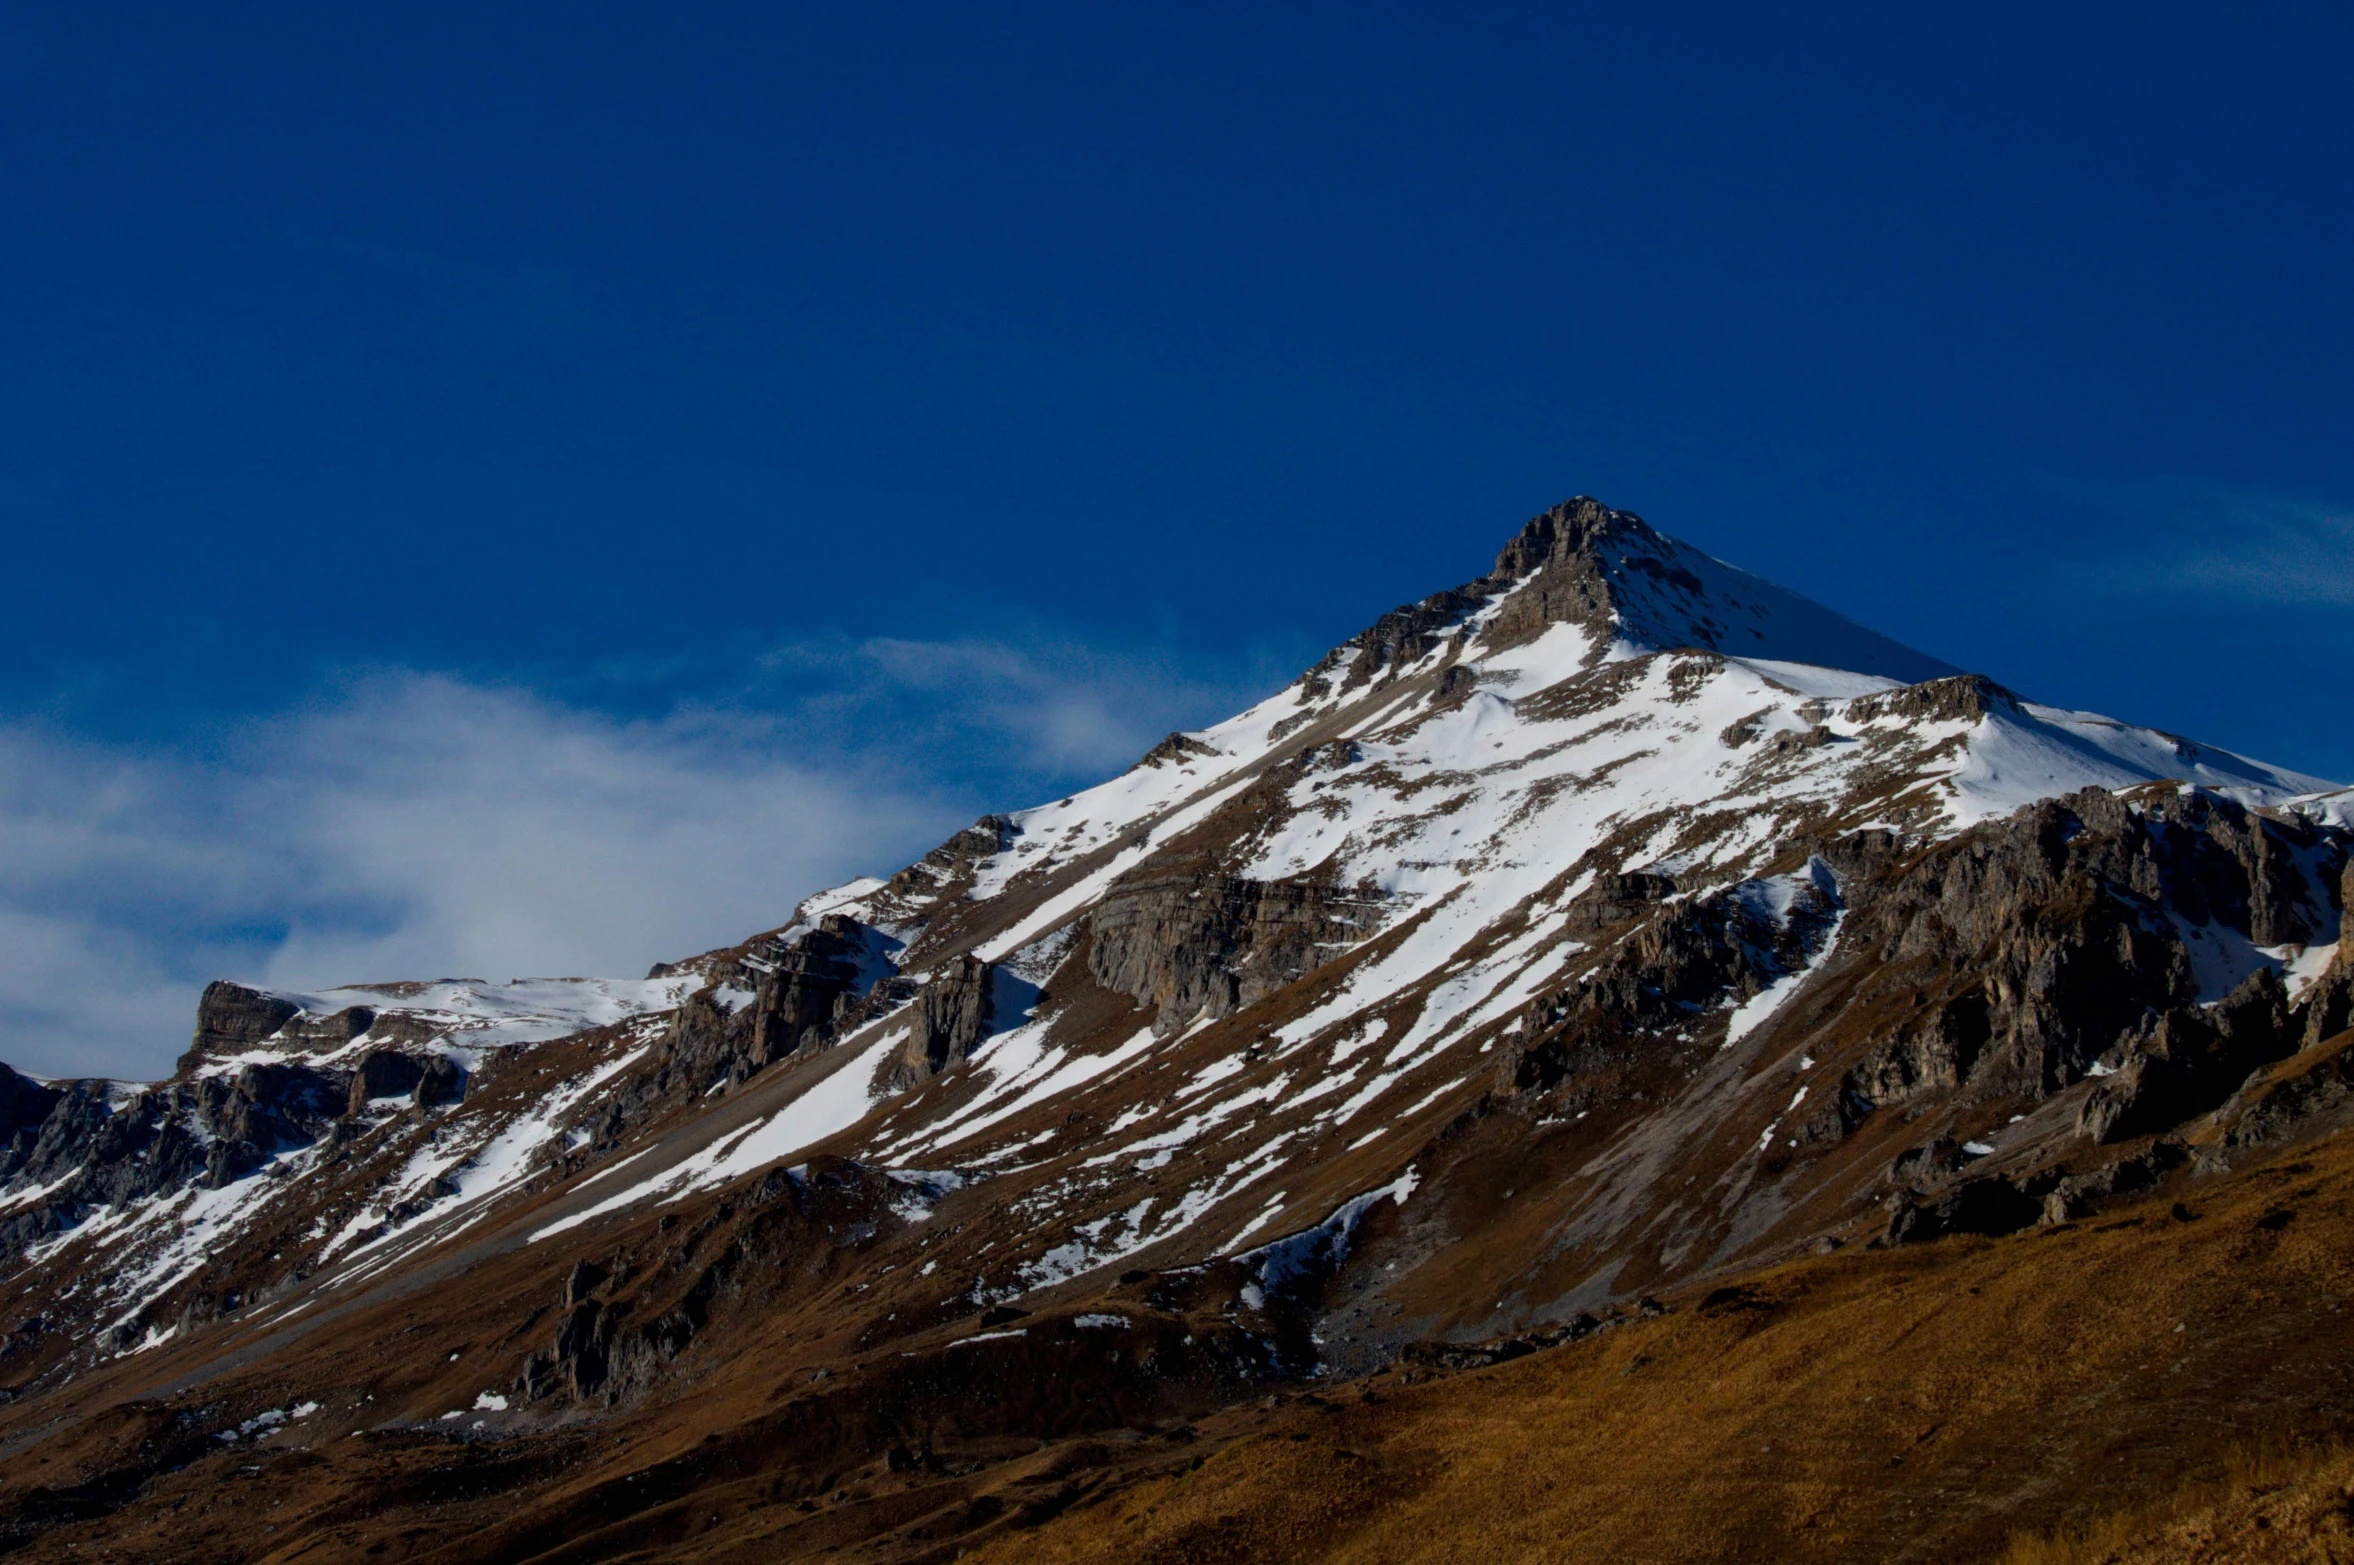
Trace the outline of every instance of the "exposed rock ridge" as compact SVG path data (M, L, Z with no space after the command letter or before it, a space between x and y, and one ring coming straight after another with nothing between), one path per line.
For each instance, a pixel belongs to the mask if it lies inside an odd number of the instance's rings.
M1614 510L1589 497L1579 495L1531 519L1500 553L1487 582L1501 588L1526 581L1499 610L1494 627L1495 643L1503 647L1532 638L1556 622L1581 626L1601 637L1611 632L1621 611L1621 585L1637 573L1697 600L1705 590L1699 578L1674 560L1675 546L1633 513Z
M1471 615L1531 577L1500 611L1495 626L1503 644L1527 639L1553 623L1571 623L1606 633L1614 617L1612 545L1630 549L1639 569L1670 570L1653 559L1654 547L1666 542L1639 518L1580 495L1532 518L1500 553L1492 572L1467 584L1394 609L1313 666L1307 676L1313 689L1346 691L1363 686L1390 669L1423 659Z
M1219 873L1214 863L1198 855L1174 855L1154 860L1116 882L1086 918L1088 971L1099 984L1157 1009L1159 1028L1172 1032L1202 1016L1221 1018L1297 981L1336 951L1361 939L1380 921L1380 901L1310 880L1260 881Z

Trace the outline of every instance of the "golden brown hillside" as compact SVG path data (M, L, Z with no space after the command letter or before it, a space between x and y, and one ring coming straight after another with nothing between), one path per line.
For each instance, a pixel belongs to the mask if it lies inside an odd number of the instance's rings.
M1258 1430L1181 1475L1148 1483L994 1546L991 1561L1257 1561L1847 1560L2084 1559L2348 1559L2347 1485L2354 1463L2338 1452L2253 1458L2340 1438L2354 1419L2354 1149L2336 1137L2231 1176L2076 1225L1888 1251L1846 1252L1761 1273L1745 1285L1552 1352L1416 1385L1410 1370L1261 1413Z

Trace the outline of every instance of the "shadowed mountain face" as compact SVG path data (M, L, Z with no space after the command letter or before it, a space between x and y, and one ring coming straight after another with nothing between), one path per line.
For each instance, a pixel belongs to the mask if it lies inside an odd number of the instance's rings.
M155 1557L786 1557L857 1545L874 1558L929 1558L1027 1531L1104 1485L1165 1469L1204 1428L1253 1439L1232 1410L1368 1375L1441 1374L1600 1338L1804 1257L2041 1233L2221 1174L2336 1127L2354 1099L2347 919L2354 795L2184 739L2032 703L1580 498L1529 521L1483 578L1388 613L1273 697L1074 797L983 820L900 872L810 897L782 927L628 980L437 981L288 996L213 984L176 1075L156 1085L1 1078L0 1536L42 1553L105 1547ZM226 1539L201 1517L229 1473L267 1490L277 1532Z

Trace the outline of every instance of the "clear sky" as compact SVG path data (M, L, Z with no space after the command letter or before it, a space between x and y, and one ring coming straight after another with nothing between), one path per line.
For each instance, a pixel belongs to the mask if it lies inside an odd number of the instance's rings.
M157 1070L184 1041L196 983L216 973L285 984L567 968L625 972L774 923L819 882L895 863L962 821L1115 770L1164 729L1223 716L1392 604L1477 575L1527 514L1583 491L1912 643L2046 700L2109 712L2326 776L2354 778L2354 12L2343 6L670 5L134 6L95 1L0 12L0 1055L45 1070Z

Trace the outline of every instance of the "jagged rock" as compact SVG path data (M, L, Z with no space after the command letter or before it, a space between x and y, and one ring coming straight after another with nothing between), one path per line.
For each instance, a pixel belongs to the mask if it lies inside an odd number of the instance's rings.
M1377 904L1310 880L1261 881L1214 874L1189 854L1151 860L1116 883L1087 919L1087 971L1102 986L1158 1008L1160 1029L1172 1032L1201 1014L1221 1017L1303 976L1341 947L1361 938L1377 915Z
M1845 703L1844 714L1850 722L1863 723L1887 717L1917 721L1946 722L1975 722L1999 711L2017 711L2020 699L2012 692L1981 675L1965 674L1927 681L1853 699Z
M1416 662L1434 649L1445 632L1450 631L1479 606L1483 595L1474 589L1454 589L1390 611L1349 642L1333 650L1304 676L1309 690L1317 701L1363 688L1399 666Z
M237 1052L269 1038L300 1013L300 1006L285 998L220 979L208 985L199 1000L196 1032L190 1048L180 1061L182 1071L192 1069L197 1061Z
M347 1100L347 1113L358 1114L370 1100L412 1095L425 1074L426 1066L413 1056L390 1050L372 1050L362 1056L355 1066Z
M2017 1231L2043 1220L2045 1199L2030 1195L2007 1179L1988 1177L1959 1181L1929 1201L1904 1191L1892 1206L1884 1241L1889 1244L1917 1243L1957 1234L1996 1236Z
M1776 733L1768 743L1768 749L1776 753L1786 753L1820 748L1833 742L1835 737L1830 728L1818 724L1802 730L1786 730Z
M1940 1136L1925 1144L1909 1149L1896 1158L1890 1170L1890 1179L1901 1185L1917 1185L1930 1181L1940 1180L1960 1170L1966 1161L1959 1143L1950 1136Z
M1614 928L1646 915L1673 896L1677 888L1672 876L1644 870L1612 875L1592 890L1572 900L1566 911L1566 927L1584 934Z
M2078 1135L2097 1145L2129 1138L2144 1089L2144 1078L2149 1069L2146 1058L2133 1058L2113 1074L2100 1080L2087 1094L2078 1108L2075 1126Z
M1842 1078L1827 1099L1808 1109L1802 1117L1785 1125L1795 1143L1802 1146L1815 1146L1841 1140L1854 1133L1877 1110L1878 1105L1859 1090L1852 1081Z
M775 956L775 967L761 979L752 1007L751 1069L774 1063L798 1050L820 1048L838 1033L858 993L871 934L851 919L830 914Z
M2044 1195L2044 1222L2057 1223L2089 1215L2110 1198L2149 1189L2189 1158L2186 1148L2179 1142L2160 1139L2135 1156L2119 1159L2087 1173L2061 1175Z
M576 1262L566 1281L562 1303L567 1310L572 1309L588 1299L594 1290L606 1280L608 1274L605 1269L585 1259Z
M37 1129L19 1129L6 1151L10 1175L52 1186L42 1216L29 1216L8 1226L0 1242L0 1255L20 1253L23 1245L65 1227L63 1214L92 1206L122 1206L194 1183L220 1188L261 1168L280 1151L308 1145L340 1119L348 1104L348 1077L294 1063L253 1063L227 1075L213 1074L134 1095L120 1103L107 1081L81 1081L63 1086Z
M1599 630L1611 625L1616 608L1612 580L1626 570L1697 592L1699 580L1666 559L1673 547L1639 518L1581 495L1532 518L1501 552L1488 577L1395 609L1317 664L1305 678L1317 699L1363 687L1387 671L1423 658L1493 593L1526 580L1490 628L1496 645L1507 646L1532 639L1553 623L1568 623ZM1605 552L1605 541L1621 546L1623 553Z
M2293 1052L2296 1046L2285 988L2275 971L2260 968L2223 1001L2209 1009L2181 1009L2168 1012L2134 1044L2122 1069L2097 1084L2079 1111L2078 1132L2094 1142L2116 1142L2171 1127L2219 1105L2256 1070Z
M455 1104L462 1101L466 1093L467 1073L456 1061L445 1055L436 1055L425 1065L412 1090L412 1099L416 1106L424 1108Z
M618 1323L600 1302L585 1298L570 1306L544 1359L535 1358L526 1369L521 1386L526 1396L539 1397L560 1386L577 1400L592 1397L602 1389L607 1377L609 1351Z
M64 1089L34 1081L0 1064L0 1178L22 1167L38 1138L39 1128L64 1096Z
M692 1102L722 1084L739 1084L784 1061L831 1046L840 1037L908 1001L916 986L895 974L889 956L897 943L876 929L839 914L828 914L777 937L749 943L741 960L732 960L714 975L734 985L755 984L751 1002L731 1012L710 988L686 996L661 1042L655 1062L620 1085L585 1126L599 1145L610 1145L651 1114Z
M1131 769L1157 767L1166 764L1181 765L1190 758L1217 755L1215 747L1192 735L1181 732L1172 732L1144 755Z
M2334 959L2304 996L2305 1025L2302 1031L2302 1046L2311 1048L2354 1027L2354 859L2348 860L2336 889L2340 915Z
M1600 628L1609 624L1616 607L1610 585L1616 563L1596 547L1608 536L1625 541L1629 569L1650 571L1666 581L1697 592L1701 583L1688 572L1661 560L1664 541L1637 516L1613 509L1580 495L1532 519L1499 555L1489 583L1533 578L1508 604L1494 627L1500 644L1529 640L1556 622Z
M1014 824L1008 816L988 814L891 878L886 889L897 897L934 900L948 896L971 879L975 864L1013 846Z
M1861 986L1851 1005L1906 1017L1854 1078L1860 1092L1882 1104L1964 1087L2046 1094L2082 1078L2095 1060L2174 1014L2190 1017L2196 996L2192 964L2174 919L2225 925L2257 944L2308 935L2315 912L2296 861L2300 852L2342 860L2344 848L2209 795L2165 789L2127 800L2097 789L2050 801L1925 852L1850 889L1857 907L1842 942L1876 954L1886 976ZM2270 990L2264 998L2227 1001L2228 1060L2160 1071L2168 1114L2178 1101L2208 1108L2274 1048L2283 1013ZM2115 1135L2122 1103L2139 1082L2105 1082L2085 1111ZM1950 963L1952 985L1924 993L1912 976L1922 962ZM2186 1020L2155 1050L2162 1058L2182 1053L2193 1026Z
M1634 1035L1690 1026L1728 999L1746 999L1807 963L1820 949L1842 908L1837 879L1827 862L1817 859L1798 875L1740 884L1672 906L1675 882L1665 875L1637 871L1615 877L1605 900L1575 900L1565 911L1565 927L1583 932L1641 916L1646 909L1663 909L1617 945L1610 957L1567 993L1539 998L1529 1013L1533 1023L1498 1066L1499 1079L1516 1091L1550 1091L1597 1051L1607 1052ZM1850 1093L1834 1111L1846 1127L1871 1108L1868 1097Z
M916 996L911 1034L902 1049L891 1079L902 1088L932 1078L970 1057L973 1049L988 1033L994 1013L994 966L967 954L937 971Z
M330 1048L360 1038L377 1024L380 1015L373 1006L352 1005L330 1013L315 1015L306 1012L299 1014L280 1029L280 1036L298 1044Z
M2354 1034L2341 1030L2322 1043L2310 1046L2272 1071L2258 1072L2214 1114L2226 1147L2243 1148L2290 1140L2316 1124L2342 1117L2348 1103L2354 1103Z

